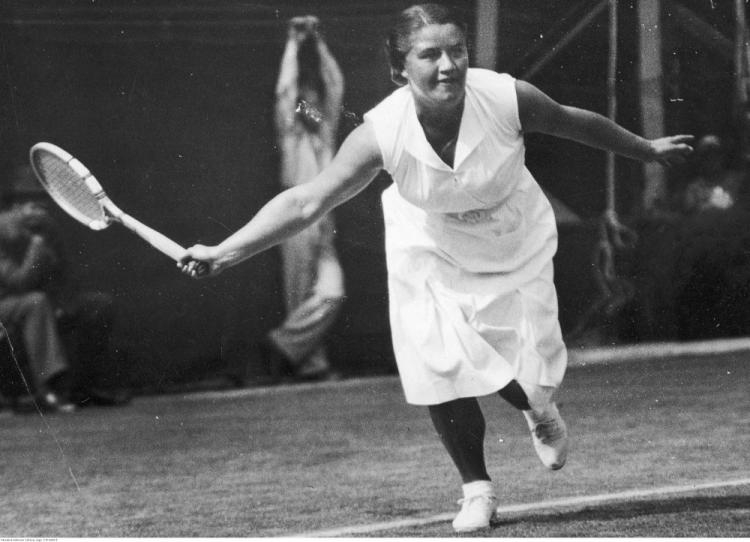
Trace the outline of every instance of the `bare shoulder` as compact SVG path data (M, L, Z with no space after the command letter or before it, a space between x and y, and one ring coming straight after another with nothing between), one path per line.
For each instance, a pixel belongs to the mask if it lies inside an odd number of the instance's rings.
M560 113L562 108L559 104L534 85L518 78L515 82L516 92L518 102L519 116L522 128L526 132L548 132L552 129L557 117Z
M378 168L382 167L382 155L376 138L374 129L369 122L364 122L352 131L346 138L342 144L337 154L336 161L342 161L357 165L364 168Z
M358 127L349 134L342 144L331 163L318 175L313 183L306 183L298 186L303 187L313 186L318 196L322 197L329 203L325 205L329 208L334 208L354 196L367 186L376 176L382 168L382 159L373 128L366 122Z

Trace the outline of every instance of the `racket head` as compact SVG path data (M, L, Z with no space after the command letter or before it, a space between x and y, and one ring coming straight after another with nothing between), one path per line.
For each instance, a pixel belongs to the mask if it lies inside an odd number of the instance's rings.
M106 196L101 186L96 179L84 165L70 154L51 143L41 142L32 146L30 150L30 163L39 181L54 201L71 216L93 230L101 230L107 227L111 222L101 202Z

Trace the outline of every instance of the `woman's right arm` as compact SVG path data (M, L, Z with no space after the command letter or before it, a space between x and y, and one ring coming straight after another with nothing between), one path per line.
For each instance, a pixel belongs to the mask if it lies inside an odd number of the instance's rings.
M244 226L216 246L195 245L189 249L177 265L183 272L194 277L216 274L278 244L309 226L329 211L350 199L363 190L375 177L382 167L382 159L373 129L368 122L356 128L346 139L331 163L312 180L285 190L272 199Z

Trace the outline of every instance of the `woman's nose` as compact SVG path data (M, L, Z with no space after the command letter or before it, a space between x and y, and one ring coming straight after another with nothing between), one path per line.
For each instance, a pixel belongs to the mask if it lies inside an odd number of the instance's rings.
M440 72L447 72L451 71L456 68L456 64L454 60L449 53L444 51L440 57L439 66L438 64Z

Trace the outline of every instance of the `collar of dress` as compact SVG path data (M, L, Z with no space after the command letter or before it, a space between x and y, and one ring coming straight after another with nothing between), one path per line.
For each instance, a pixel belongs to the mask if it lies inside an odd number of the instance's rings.
M411 154L434 168L447 171L456 171L481 141L484 137L484 132L473 95L467 87L457 141L454 159L454 164L452 168L441 159L429 143L422 127L417 117L415 104L413 98L409 96L406 114L405 148Z

